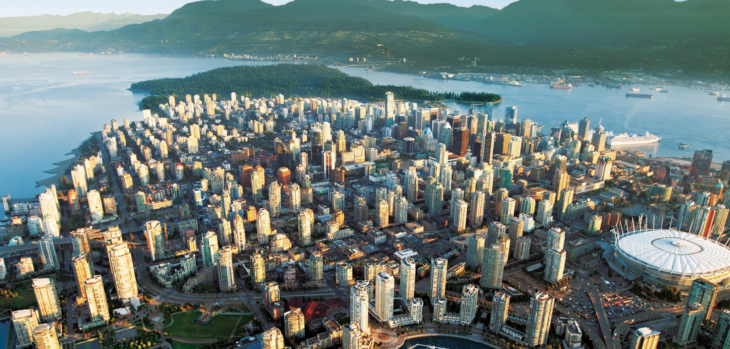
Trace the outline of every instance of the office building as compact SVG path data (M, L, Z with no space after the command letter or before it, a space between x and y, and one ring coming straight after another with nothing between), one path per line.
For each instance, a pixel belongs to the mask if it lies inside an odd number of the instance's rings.
M389 320L393 315L394 284L394 278L386 272L382 271L375 276L375 313L381 322Z
M709 172L711 167L713 155L713 151L708 149L703 150L696 150L694 154L692 162L689 173L689 176L695 178L701 176L706 176Z
M400 279L399 290L399 296L404 299L410 299L414 297L415 291L416 268L416 264L414 260L410 258L404 258L401 260L399 274Z
M547 341L547 337L550 327L554 304L554 299L549 293L537 292L531 298L529 306L529 313L524 340L528 346L533 347L544 345Z
M54 280L49 278L32 279L32 284L39 311L39 317L42 322L49 322L60 321L61 319L62 312L56 289Z

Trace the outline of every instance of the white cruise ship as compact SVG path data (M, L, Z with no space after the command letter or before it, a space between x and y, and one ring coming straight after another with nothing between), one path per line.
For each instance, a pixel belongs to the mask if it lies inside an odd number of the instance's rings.
M622 133L608 139L607 138L607 143L613 146L633 145L644 144L650 144L659 142L662 138L647 131L645 135L638 135L634 134L630 135L627 133Z

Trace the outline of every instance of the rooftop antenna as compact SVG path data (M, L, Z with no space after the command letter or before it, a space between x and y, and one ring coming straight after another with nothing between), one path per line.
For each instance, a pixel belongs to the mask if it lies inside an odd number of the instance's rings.
M673 218L673 214L670 218L669 230L670 229L672 228Z

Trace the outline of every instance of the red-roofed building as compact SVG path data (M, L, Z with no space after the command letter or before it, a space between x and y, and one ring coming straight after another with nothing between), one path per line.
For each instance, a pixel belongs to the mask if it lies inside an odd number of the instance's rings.
M315 310L318 304L318 302L314 301L309 301L302 310L306 322L311 322L313 317L315 313Z

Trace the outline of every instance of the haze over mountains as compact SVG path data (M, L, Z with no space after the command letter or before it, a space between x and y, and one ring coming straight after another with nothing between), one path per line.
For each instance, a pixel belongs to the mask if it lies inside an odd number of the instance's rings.
M126 25L143 23L156 19L161 19L167 16L163 14L157 15L141 15L126 13L117 15L113 13L80 12L65 16L55 15L28 16L26 17L0 17L0 37L9 37L28 32L58 29L77 29L85 31L111 30L120 28Z
M408 62L397 69L412 70L467 68L469 59L478 58L478 65L528 72L543 69L559 69L586 74L615 69L650 71L655 74L683 74L687 77L723 77L730 74L729 45L730 26L724 24L730 16L730 2L723 0L688 0L682 3L669 0L520 0L500 10L478 5L467 8L446 4L425 5L401 0L297 0L281 6L274 6L258 0L221 0L189 3L161 20L126 26L109 32L71 33L45 38L41 36L0 44L0 50L116 51L192 55L204 55L229 53L262 55L279 54L309 55L332 61L364 56L373 61L396 61L406 57Z

